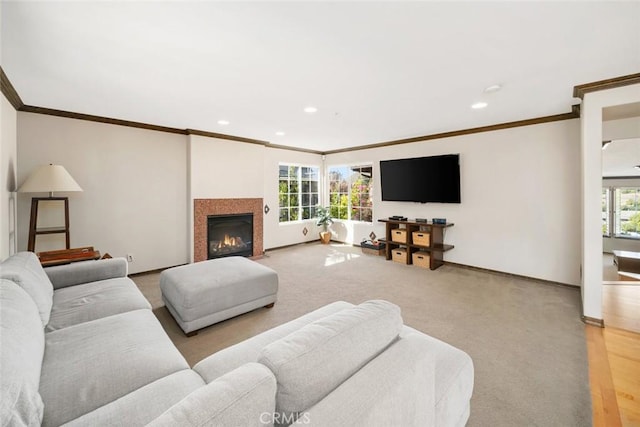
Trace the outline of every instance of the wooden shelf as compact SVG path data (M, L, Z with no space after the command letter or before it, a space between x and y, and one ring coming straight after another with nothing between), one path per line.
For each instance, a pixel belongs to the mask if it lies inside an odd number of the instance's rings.
M406 246L417 248L421 250L428 251L436 251L445 252L450 250L454 248L455 247L454 245L446 244L433 244L430 246L424 246L412 244L410 244Z
M428 252L430 257L429 262L429 269L434 270L444 265L443 253L453 249L454 245L444 244L444 230L454 225L453 223L441 224L435 224L431 222L421 222L405 220L379 219L378 221L386 224L386 228L385 239L380 239L386 243L386 259L391 261L393 249L402 248L407 250L406 264L412 264L412 254L419 251ZM422 231L430 233L430 245L426 246L413 243L413 237L412 232ZM406 241L400 242L392 240L392 231L397 229L406 230Z
M79 248L39 252L37 255L43 267L67 264L74 262L90 260L97 260L101 257L99 251L95 251L93 247L83 247Z

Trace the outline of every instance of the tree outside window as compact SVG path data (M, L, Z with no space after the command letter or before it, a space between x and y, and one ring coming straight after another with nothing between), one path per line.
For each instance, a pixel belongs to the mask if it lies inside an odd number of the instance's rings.
M611 193L609 188L602 188L602 232L603 236L610 236L610 205L611 207L610 201Z
M620 187L615 189L615 231L617 236L635 238L640 238L640 187Z
M319 202L319 167L311 167L281 164L279 167L279 222L287 222L314 218L316 214L315 209Z
M330 167L328 175L329 181L329 202L331 214L334 218L339 219L368 222L372 222L373 218L372 189L373 182L372 177L372 165L364 166L350 166Z

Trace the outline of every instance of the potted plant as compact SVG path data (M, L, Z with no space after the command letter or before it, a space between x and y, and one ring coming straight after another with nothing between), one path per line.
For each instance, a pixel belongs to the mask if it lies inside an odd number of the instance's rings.
M322 226L324 230L319 233L322 244L329 244L331 237L331 231L328 230L328 226L333 223L329 207L316 207L317 226Z

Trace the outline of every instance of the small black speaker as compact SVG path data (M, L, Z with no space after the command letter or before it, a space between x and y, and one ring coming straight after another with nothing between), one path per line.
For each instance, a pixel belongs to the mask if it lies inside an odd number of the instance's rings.
M447 223L446 218L433 218L432 220L433 224L445 224Z

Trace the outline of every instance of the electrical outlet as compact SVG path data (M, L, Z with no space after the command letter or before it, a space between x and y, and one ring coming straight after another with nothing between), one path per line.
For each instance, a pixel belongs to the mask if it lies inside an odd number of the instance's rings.
M128 262L130 263L134 261L133 255L131 254L127 254L127 256L126 257Z

